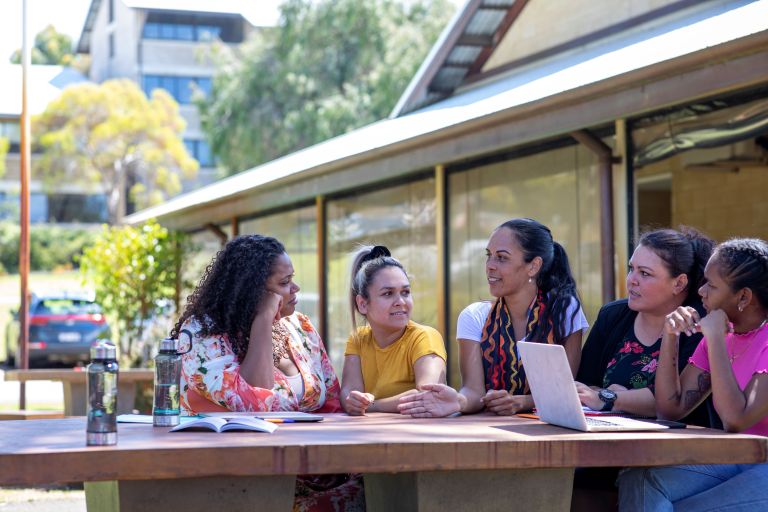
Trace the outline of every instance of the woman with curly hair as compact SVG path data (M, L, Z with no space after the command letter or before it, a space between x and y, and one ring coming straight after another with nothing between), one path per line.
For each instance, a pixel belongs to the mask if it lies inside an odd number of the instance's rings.
M283 245L274 238L258 235L234 237L216 256L206 270L170 335L192 345L182 358L181 407L189 414L217 411L298 411L324 413L341 412L339 383L319 336L307 316L295 311L299 286L293 282L294 269ZM320 475L297 477L295 510L365 510L361 477L346 475Z

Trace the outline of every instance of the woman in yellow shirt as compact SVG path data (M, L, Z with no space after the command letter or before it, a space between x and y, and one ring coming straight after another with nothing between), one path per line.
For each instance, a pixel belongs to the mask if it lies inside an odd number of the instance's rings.
M383 246L367 246L358 252L353 262L350 294L353 331L347 342L342 379L342 406L349 415L362 415L368 412L385 412L398 413L398 401L401 396L415 391L423 384L445 383L446 365L446 352L442 336L433 328L420 325L410 320L413 304L409 280L401 263ZM357 327L356 314L363 316L368 326Z

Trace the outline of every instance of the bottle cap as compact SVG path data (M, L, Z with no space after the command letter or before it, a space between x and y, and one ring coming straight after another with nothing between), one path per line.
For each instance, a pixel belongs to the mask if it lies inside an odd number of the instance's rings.
M94 359L116 359L116 348L113 344L106 340L97 340L92 343L90 350L91 358Z
M159 350L162 352L177 352L177 340L173 338L165 338L161 340Z

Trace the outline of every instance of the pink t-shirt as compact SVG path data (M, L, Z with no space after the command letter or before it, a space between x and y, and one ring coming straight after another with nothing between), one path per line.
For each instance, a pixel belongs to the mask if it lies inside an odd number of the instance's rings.
M727 352L731 357L735 356L732 366L739 387L743 390L755 374L768 373L768 323L755 333L744 335L727 334L726 339ZM705 372L710 372L707 344L706 336L700 342L689 362ZM765 416L753 426L747 429L743 433L768 436L768 416ZM713 401L717 401L716 396Z

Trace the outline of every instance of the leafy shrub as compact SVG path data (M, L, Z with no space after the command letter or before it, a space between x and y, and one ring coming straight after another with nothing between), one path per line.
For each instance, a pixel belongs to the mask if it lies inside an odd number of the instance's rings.
M48 271L63 268L79 268L79 258L85 246L92 244L97 235L97 231L83 228L75 228L51 225L33 225L30 229L30 267L32 271ZM17 222L0 222L0 271L7 273L17 273L19 266L19 250L20 228Z

